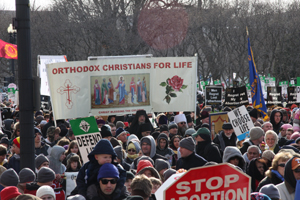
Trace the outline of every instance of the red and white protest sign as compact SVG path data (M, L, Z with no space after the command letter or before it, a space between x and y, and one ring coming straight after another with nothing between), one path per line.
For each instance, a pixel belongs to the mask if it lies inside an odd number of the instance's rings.
M225 200L229 199L242 200L250 200L251 186L251 181L250 177L246 174L229 165L224 163L216 165L191 169L169 187L165 191L164 195L164 199L173 200Z

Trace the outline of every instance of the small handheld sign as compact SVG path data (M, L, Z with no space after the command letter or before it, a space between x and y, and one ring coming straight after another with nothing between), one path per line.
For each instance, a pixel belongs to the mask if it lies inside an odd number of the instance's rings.
M230 112L228 112L228 116L230 121L232 125L236 135L239 141L243 140L244 139L249 136L249 132L252 127L254 127L254 125L248 112L247 111L245 106L242 106L235 109Z
M84 163L88 162L88 155L93 149L96 145L101 139L101 135L98 128L96 121L94 117L89 117L85 118L81 118L75 119L70 121L71 126L78 144L79 149L83 162Z

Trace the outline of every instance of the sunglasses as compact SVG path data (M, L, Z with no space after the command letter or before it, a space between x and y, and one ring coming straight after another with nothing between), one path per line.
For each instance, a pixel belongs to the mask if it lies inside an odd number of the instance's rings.
M180 122L181 125L186 124L186 122Z
M285 167L285 163L280 163L282 164L278 164L279 167Z
M297 169L293 170L294 172L299 173L300 172L300 168L295 168Z
M135 152L137 151L133 149L129 149L128 152Z
M117 183L117 179L109 179L111 180L107 179L100 179L103 185L104 183L104 185L108 184L109 181L111 184L116 184Z

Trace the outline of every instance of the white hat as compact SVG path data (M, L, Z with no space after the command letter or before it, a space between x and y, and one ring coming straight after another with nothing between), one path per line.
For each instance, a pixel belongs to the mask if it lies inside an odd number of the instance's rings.
M56 196L52 187L44 185L45 186L41 186L38 190L37 189L36 196L40 198L45 195L50 195L54 197L54 200L56 199Z
M177 124L181 122L187 122L186 117L184 114L179 114L174 117L174 122Z

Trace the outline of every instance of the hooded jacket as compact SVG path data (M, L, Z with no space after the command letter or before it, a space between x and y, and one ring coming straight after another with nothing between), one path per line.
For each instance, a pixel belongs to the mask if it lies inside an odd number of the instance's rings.
M135 160L134 159L138 157L138 154L140 151L141 150L139 142L135 140L131 140L133 141L129 141L126 148L126 152L128 152L128 147L131 142L135 147L136 153L134 158L130 158L128 155L129 155L128 153L126 158L125 157L125 162L129 164L133 164L131 163Z
M230 158L237 157L239 158L239 162L238 166L245 172L245 168L246 166L245 161L241 153L237 147L229 146L227 148L226 146L223 156L223 163L228 163L230 159Z
M144 115L145 117L145 123L151 123L149 119L145 110L138 110L136 113L131 125L128 131L129 131L130 134L137 134L139 126L139 122L138 120L139 116ZM153 126L152 129L153 131ZM138 134L137 136L139 137Z
M62 163L62 161L60 161L60 157L65 151L65 149L63 147L59 146L54 146L51 151L50 155L48 156L49 162L49 168L51 168L55 173L56 174L63 174L65 172L66 168Z
M142 144L145 140L149 140L151 145L150 155L149 157L155 162L156 159L159 158L166 160L167 160L167 158L158 154L156 154L156 144L154 138L151 136L147 136L143 137L140 141L140 145L142 148ZM132 164L132 169L137 169L137 163L139 158L136 158Z
M207 162L208 161L194 152L192 154L188 156L183 158L184 157L179 158L176 165L176 170L183 168L184 169L189 170L191 168L200 167L206 164Z
M215 144L211 142L211 139L208 140L199 142L198 142L196 146L196 153L201 156L208 161L213 161L218 163L222 163L222 158L219 149Z
M170 148L169 147L168 141L168 137L165 133L161 133L158 137L157 140L156 153L165 157L169 160L170 164L172 161L172 157L174 154L173 150ZM160 146L160 140L162 140L162 139L166 140L166 145L164 149L161 149Z
M89 158L89 162L85 163L81 169L80 169L76 180L77 186L72 192L72 194L76 194L77 193L82 195L86 197L86 193L88 186L98 183L97 178L98 173L101 166L95 158L95 155L100 154L108 154L112 155L112 164L114 164L118 169L119 173L119 177L116 188L116 192L120 192L125 183L126 179L126 172L120 164L114 162L114 161L117 156L109 140L105 139L101 139L96 145L93 150L93 151L89 153L88 158Z
M280 128L284 123L282 122L283 116L282 112L276 109L275 109L271 112L270 121L273 126L273 131L275 131L278 135L279 133ZM280 122L277 124L276 125L275 119L275 115L278 111L279 112L281 116Z
M292 158L286 163L284 175L284 182L281 183L277 185L276 186L279 191L281 199L284 200L294 200L295 198L295 190L297 181L296 180L293 173L291 165L293 158L297 157L299 156L295 156Z
M258 170L256 165L256 161L259 159L256 158L251 160L249 166L247 170L247 173L250 177L251 175L251 187L252 191L256 191L256 187L257 188L259 183L265 176L266 175L262 175ZM267 171L267 167L265 163L263 166L264 166L264 172Z

